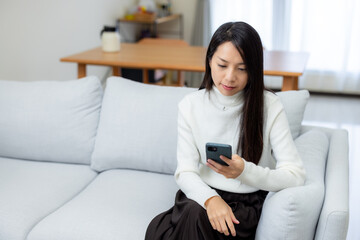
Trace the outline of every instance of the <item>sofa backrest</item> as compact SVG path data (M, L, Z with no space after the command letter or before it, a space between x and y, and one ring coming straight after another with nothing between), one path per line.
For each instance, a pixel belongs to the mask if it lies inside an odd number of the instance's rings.
M127 168L173 174L176 167L177 117L177 104L185 95L198 89L148 85L117 77L108 78L104 99L100 82L97 77L88 77L79 80L63 81L38 81L32 82L0 81L0 156L13 158L70 163L89 164L92 156L92 166L94 170L100 171L116 168ZM303 114L309 95L307 91L278 92L288 118L291 130L294 138L298 137ZM101 121L98 129L99 118L101 109ZM97 139L94 151L95 138Z
M84 164L90 164L90 158L92 153L96 135L103 91L99 80L95 77L87 77L79 80L61 81L42 81L28 82L10 81L0 80L0 156L19 159Z
M124 168L141 170L173 174L176 168L177 126L177 106L179 101L187 94L198 89L192 88L167 87L144 84L117 77L111 77L107 80L102 107L98 132L91 164L92 168L97 171L102 171L117 168ZM290 127L293 138L296 138L299 134L304 111L309 95L308 90L284 92L277 93L284 104L284 109L288 117Z

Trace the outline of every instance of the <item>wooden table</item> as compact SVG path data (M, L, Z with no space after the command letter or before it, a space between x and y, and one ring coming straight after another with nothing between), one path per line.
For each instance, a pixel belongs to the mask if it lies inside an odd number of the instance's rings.
M272 76L279 76L283 77L282 91L294 90L298 90L298 80L300 76L304 73L307 61L309 57L309 54L305 52L299 52L277 51L268 51L264 50L264 74Z
M139 41L138 44L142 44L161 45L171 45L177 47L183 47L183 46L187 47L189 46L187 42L181 39L170 39L152 38L144 38ZM183 71L177 71L177 79L176 86L183 86L185 83ZM143 72L144 75L148 76L148 74L145 69ZM148 81L148 79L143 79L143 82L147 83Z
M205 72L205 62L206 48L202 47L188 46L180 46L172 44L150 44L122 43L120 52L108 53L102 51L101 47L97 48L59 59L63 62L73 62L78 64L78 78L86 77L86 65L100 65L112 67L114 76L121 76L121 72L120 67L126 68L143 69L143 77L144 83L148 83L148 70L156 69L160 69L180 71L201 72ZM304 72L309 53L299 52L269 51L265 51L264 58L265 58L264 71L264 75L279 76L283 77L282 91L298 89L298 79Z

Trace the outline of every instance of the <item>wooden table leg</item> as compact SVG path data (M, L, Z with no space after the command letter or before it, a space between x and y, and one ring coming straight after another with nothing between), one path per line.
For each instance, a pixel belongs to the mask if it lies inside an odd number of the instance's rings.
M86 76L86 64L83 64L79 63L78 66L78 78L82 78Z
M298 90L298 77L296 77L284 76L283 79L282 89L280 90L285 91L294 90Z
M184 72L180 71L177 71L177 86L184 86L185 82L184 84Z
M113 76L117 76L121 77L121 68L119 67L113 66L112 69Z
M149 83L149 73L148 69L143 69L143 83Z

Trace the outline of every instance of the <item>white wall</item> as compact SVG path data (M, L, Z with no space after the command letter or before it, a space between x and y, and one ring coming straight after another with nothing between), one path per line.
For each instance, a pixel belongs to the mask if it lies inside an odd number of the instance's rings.
M193 32L193 30L195 15L196 10L197 0L172 0L172 11L175 13L180 13L183 15L184 31L184 40L188 42L190 45ZM160 25L159 27L159 31L163 30L161 29L169 30L171 29L177 31L178 29L178 23L174 21L174 22L167 23L163 24L164 26ZM171 37L177 37L177 35L176 34Z
M34 80L65 80L77 78L77 64L60 62L60 58L101 45L100 32L104 25L115 25L116 18L123 16L128 8L138 0L61 0L0 0L0 79L33 81ZM173 1L173 12L183 13L185 26L185 40L190 41L196 2L191 0ZM88 69L88 75L97 75L100 79L105 76L107 68L91 66Z

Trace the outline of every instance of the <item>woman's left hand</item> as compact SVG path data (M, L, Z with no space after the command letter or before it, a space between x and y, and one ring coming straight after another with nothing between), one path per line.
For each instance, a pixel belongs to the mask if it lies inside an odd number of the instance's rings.
M208 159L207 164L212 170L223 175L227 178L231 178L235 179L236 178L243 172L244 168L244 161L239 155L235 154L233 154L231 159L228 158L224 156L220 156L220 159L227 163L230 166L222 165L210 159Z

